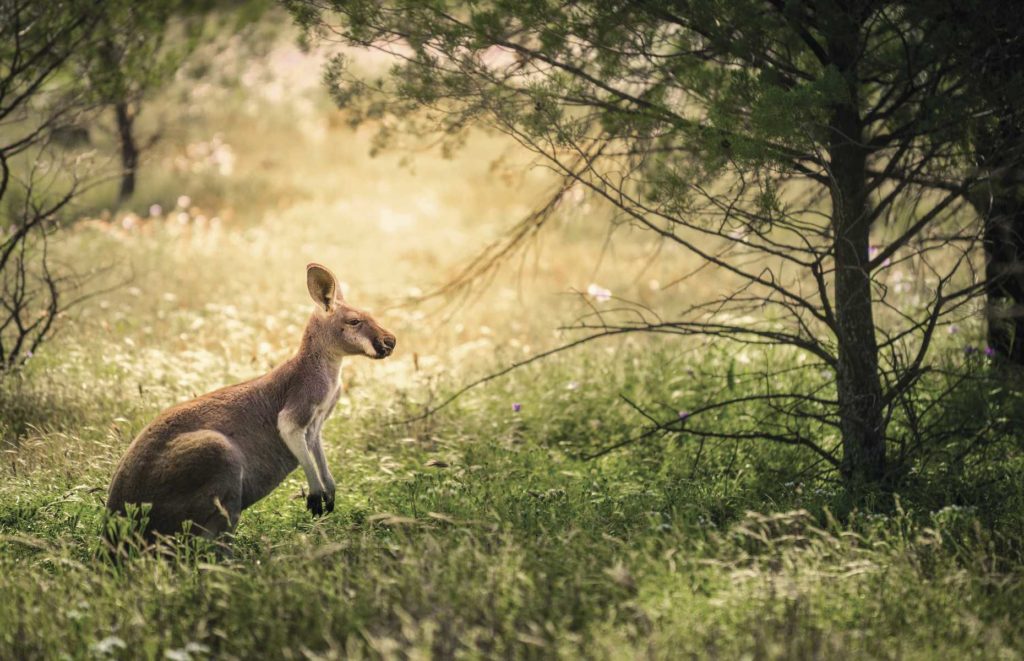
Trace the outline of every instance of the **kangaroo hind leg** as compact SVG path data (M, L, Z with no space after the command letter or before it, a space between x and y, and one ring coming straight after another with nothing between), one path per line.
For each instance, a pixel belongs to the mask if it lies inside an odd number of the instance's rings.
M240 517L242 498L243 463L240 452L224 435L212 430L201 430L180 435L171 442L165 459L164 502L169 504L160 530L169 534L179 531L186 521L192 522L193 532L211 539L234 530Z

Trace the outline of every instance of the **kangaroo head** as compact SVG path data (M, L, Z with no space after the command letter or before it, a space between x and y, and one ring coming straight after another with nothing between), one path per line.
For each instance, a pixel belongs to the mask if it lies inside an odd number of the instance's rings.
M381 326L366 312L350 305L344 300L336 279L331 271L319 264L312 263L307 266L307 284L309 292L317 308L307 327L307 334L319 347L336 356L353 355L365 355L375 359L383 359L391 354L396 344L396 337Z

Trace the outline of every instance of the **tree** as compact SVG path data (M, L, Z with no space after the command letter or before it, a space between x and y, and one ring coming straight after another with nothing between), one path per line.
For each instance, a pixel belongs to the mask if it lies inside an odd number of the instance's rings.
M968 191L968 199L978 213L985 227L984 242L986 260L987 328L988 344L1002 361L1024 368L1024 104L1024 31L1017 22L1005 19L1019 11L1018 3L996 0L969 6L944 0L914 4L914 10L934 40L941 41L954 56L959 75L970 91L975 107L965 125L974 163L983 176L977 185Z
M97 103L112 109L120 148L121 174L118 202L123 203L133 195L141 153L145 148L138 140L135 123L144 100L169 81L194 49L202 29L202 13L209 3L180 0L161 2L140 2L116 0L104 4L98 15L94 46L76 52L77 65L90 87ZM149 145L158 137L153 135Z
M52 266L47 250L47 238L59 225L61 214L79 191L80 181L73 170L65 171L59 167L59 154L49 147L53 135L92 107L85 91L76 81L63 75L67 63L81 49L91 47L101 2L82 0L54 3L25 0L0 0L0 203L0 373L21 365L54 331L59 314L75 301L66 298L75 285L74 275L60 272Z
M315 36L392 54L396 64L385 80L366 81L348 71L340 55L327 69L334 98L358 119L394 114L410 132L439 130L455 136L480 122L508 134L557 169L569 184L583 185L640 226L705 260L739 285L714 301L700 302L667 322L634 309L641 321L585 320L576 326L590 338L632 332L711 336L741 343L790 347L809 356L802 389L776 391L767 372L764 394L731 403L782 410L787 414L732 437L764 439L808 448L855 487L883 485L900 472L920 445L890 431L928 367L926 358L937 328L962 310L986 285L973 268L981 238L977 225L959 213L964 193L983 177L966 169L960 133L973 101L951 55L936 48L900 3L867 0L786 2L779 0L602 2L410 2L291 0L292 15ZM550 216L550 204L469 265L466 278L482 274ZM924 299L917 304L893 296L892 263L917 271ZM716 431L687 420L687 432L715 438ZM826 446L828 428L839 433L840 447ZM939 173L960 173L954 186ZM889 462L889 445L897 447L897 462Z

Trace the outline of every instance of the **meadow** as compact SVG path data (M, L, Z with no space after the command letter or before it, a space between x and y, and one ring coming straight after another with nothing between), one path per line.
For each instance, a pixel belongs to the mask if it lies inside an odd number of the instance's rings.
M1019 383L986 379L985 357L962 350L979 340L969 324L934 350L949 370L980 375L942 406L966 426L980 410L1005 423L988 438L986 460L958 466L938 461L904 488L867 502L849 500L833 474L793 469L809 464L799 450L757 440L703 441L684 432L655 435L595 457L600 451L633 438L648 422L631 402L669 416L759 388L760 365L798 360L782 349L627 336L595 342L531 363L469 391L428 417L419 414L473 381L573 338L560 327L621 297L669 310L719 290L714 276L672 284L701 265L690 256L660 253L658 243L575 190L561 196L554 225L465 301L409 304L457 274L459 266L552 193L556 180L501 137L479 133L452 156L420 145L376 150L377 126L351 127L320 88L318 62L284 35L257 61L232 56L231 47L215 59L218 76L200 83L183 76L153 104L142 126L169 126L143 165L138 192L125 209L109 209L113 183L83 197L76 220L51 245L64 263L95 275L87 285L94 294L64 316L60 333L0 388L0 659L71 658L175 659L484 658L1018 659L1024 656L1024 460L1015 426L1024 411ZM343 364L344 395L324 434L339 493L334 514L313 520L304 508L301 470L243 515L228 558L193 540L111 564L99 551L106 489L124 447L161 409L209 390L261 374L294 352L310 309L303 269L312 260L332 267L353 303L369 308L398 338L398 351L386 362L350 359ZM746 423L714 410L704 416L721 429ZM98 131L96 150L111 151Z

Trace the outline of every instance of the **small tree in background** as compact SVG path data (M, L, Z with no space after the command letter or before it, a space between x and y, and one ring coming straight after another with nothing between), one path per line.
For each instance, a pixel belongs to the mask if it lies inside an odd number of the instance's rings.
M144 100L169 82L195 48L203 26L203 13L210 3L187 0L171 0L164 2L137 2L117 0L104 4L98 16L94 46L76 53L77 64L98 104L112 110L120 149L121 173L118 202L123 204L134 194L141 153L159 138L157 133L142 144L137 134L136 121Z
M962 211L964 195L987 181L989 174L974 167L964 137L978 103L955 53L934 42L904 3L867 1L783 2L779 0L598 2L406 2L293 0L288 3L297 21L313 35L391 54L396 64L386 79L369 81L347 72L343 56L335 59L326 73L334 98L358 119L394 115L410 133L445 132L456 140L469 126L482 124L509 134L563 175L566 185L583 185L631 221L709 263L737 286L714 301L700 302L665 321L637 306L629 319L600 315L576 325L591 338L631 332L709 336L748 345L784 345L806 355L802 378L779 380L765 367L763 394L730 402L750 410L751 427L730 438L767 439L808 448L855 487L890 484L923 449L913 391L930 367L926 359L938 327L966 313L988 282L978 267L983 227ZM549 203L471 263L456 287L485 273L545 223L555 205ZM710 438L727 436L689 419L687 432ZM915 282L895 282L896 266ZM896 296L898 289L912 286L915 296ZM902 410L901 433L891 430Z
M76 288L76 278L53 267L47 249L47 237L59 227L62 215L81 188L74 164L62 162L60 150L51 148L51 138L65 127L76 125L82 115L92 109L92 100L77 80L64 74L71 59L93 46L102 3L87 0L56 3L15 0L0 0L0 373L21 365L53 332L58 315L75 301L69 296Z

